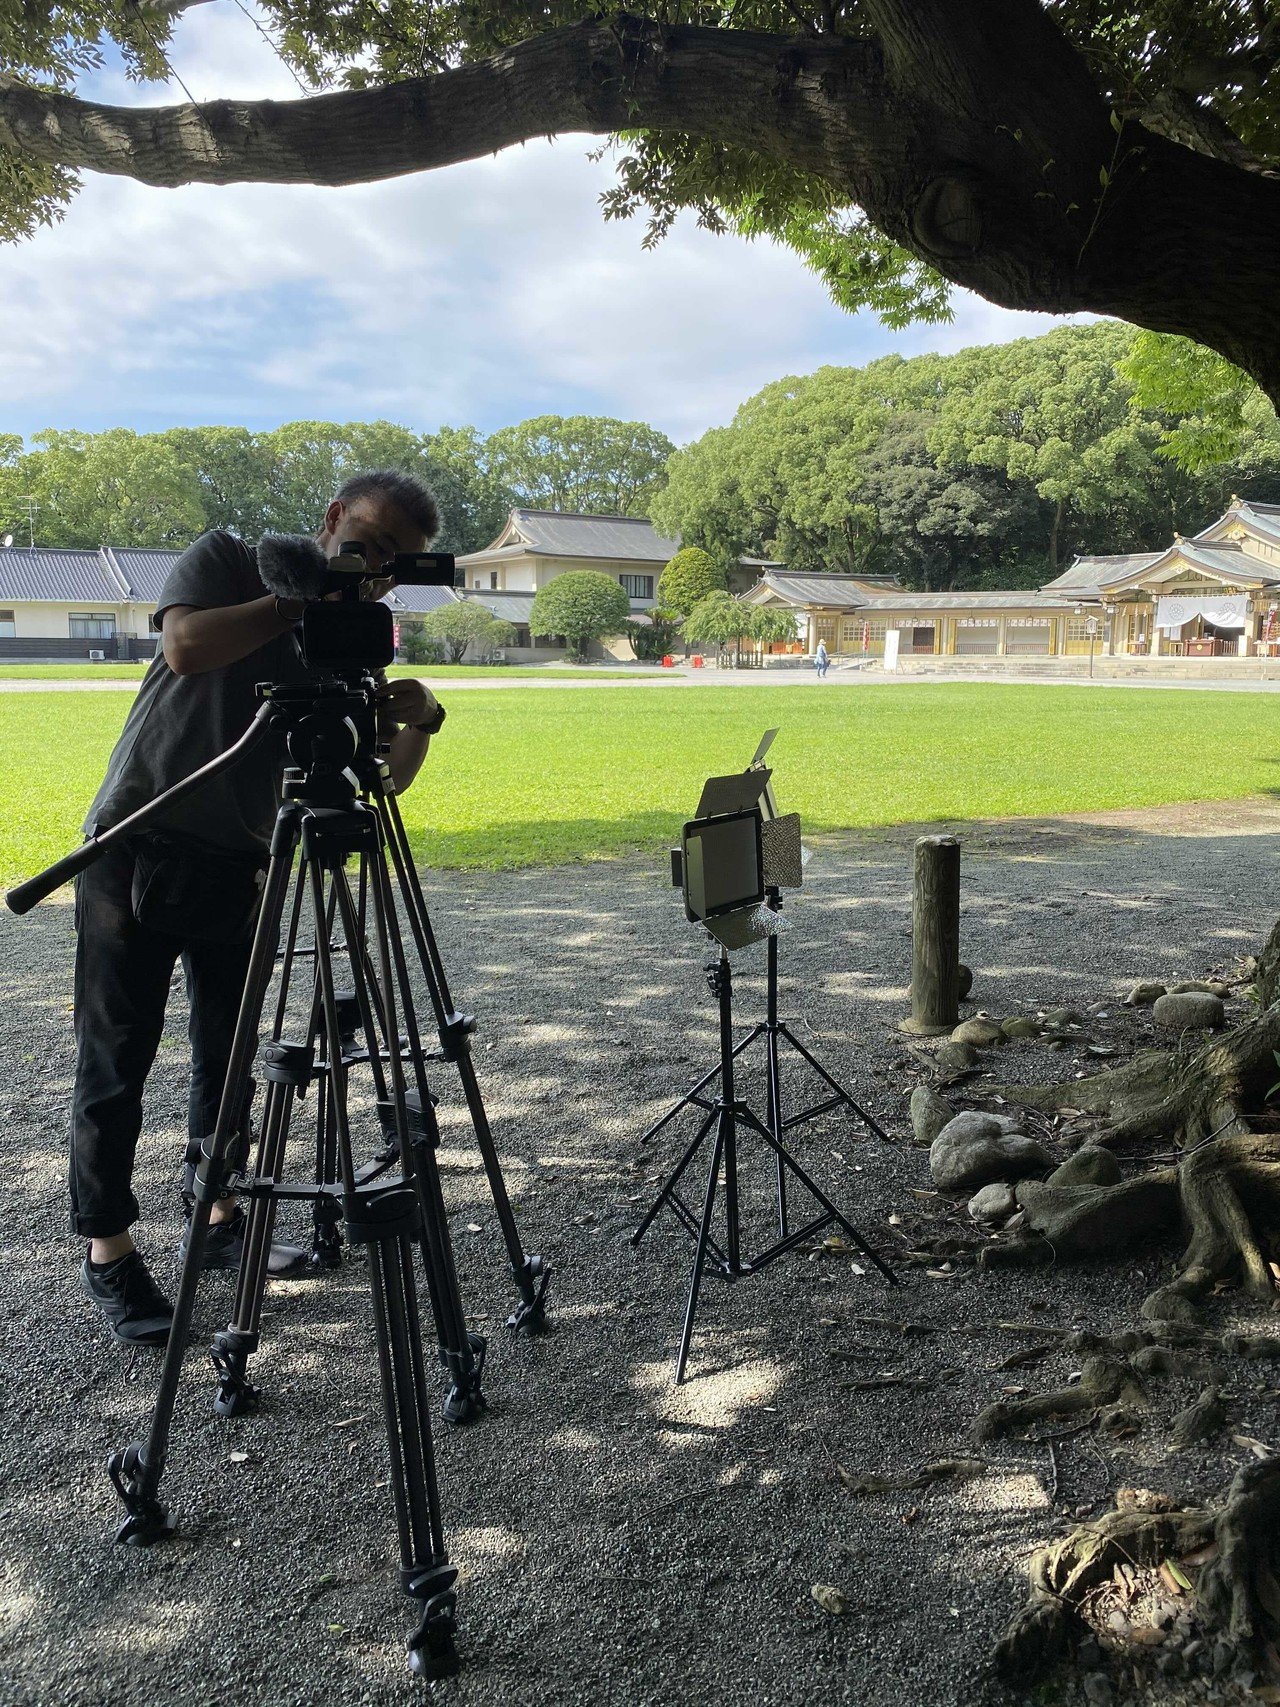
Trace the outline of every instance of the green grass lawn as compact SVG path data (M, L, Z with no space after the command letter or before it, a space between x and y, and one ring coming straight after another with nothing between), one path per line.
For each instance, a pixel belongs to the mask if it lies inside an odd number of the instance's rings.
M545 678L573 680L592 679L632 679L637 672L633 669L609 669L596 666L538 667L459 665L405 665L393 665L387 672L390 677L413 676L429 679L448 678L480 679ZM140 681L147 666L141 663L85 663L79 664L0 665L0 679L34 680L89 680L112 679Z
M1030 815L1256 795L1280 786L1280 698L1240 694L1013 686L986 684L874 685L841 694L817 687L662 693L474 692L450 701L448 723L403 807L421 859L438 866L498 867L592 859L640 848L657 860L696 804L706 774L743 768L764 728L776 723L775 784L782 810L799 810L809 831L951 819ZM122 697L51 692L0 697L0 744L6 757L0 787L0 879L30 874L72 846L127 708Z

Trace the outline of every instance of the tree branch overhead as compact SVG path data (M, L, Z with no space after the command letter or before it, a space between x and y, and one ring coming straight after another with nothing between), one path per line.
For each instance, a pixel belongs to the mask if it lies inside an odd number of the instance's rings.
M779 34L666 24L630 14L590 18L508 45L484 59L425 76L292 101L216 102L146 109L104 106L0 72L0 149L41 167L116 173L166 188L193 182L352 185L447 166L543 136L624 133L694 139L786 168L829 187L843 205L857 205L888 238L953 281L1009 308L1112 313L1159 331L1183 333L1220 351L1280 397L1280 350L1263 305L1280 291L1280 181L1238 163L1218 121L1198 121L1186 138L1213 131L1217 156L1115 114L1079 51L1036 0L866 0L858 13L870 35Z

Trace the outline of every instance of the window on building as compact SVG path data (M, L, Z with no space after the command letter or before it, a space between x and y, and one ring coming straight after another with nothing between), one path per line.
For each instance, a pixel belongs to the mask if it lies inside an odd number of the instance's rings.
M69 638L90 640L114 638L116 630L115 616L109 613L70 613L69 618Z
M649 599L653 597L654 579L651 575L620 575L620 582L628 597L634 599Z
M499 585L499 575L497 571L491 571L489 576L490 586L490 590L497 590Z
M836 622L834 617L819 617L815 624L816 639L830 643L834 643Z
M11 638L16 638L15 614L13 610L0 610L0 639Z

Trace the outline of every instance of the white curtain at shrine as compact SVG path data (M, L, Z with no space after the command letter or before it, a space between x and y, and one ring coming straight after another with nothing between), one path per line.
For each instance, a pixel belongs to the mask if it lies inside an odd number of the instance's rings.
M1155 623L1161 631L1176 634L1187 623L1199 617L1217 628L1243 630L1247 620L1247 595L1210 595L1197 595L1160 597L1157 602Z

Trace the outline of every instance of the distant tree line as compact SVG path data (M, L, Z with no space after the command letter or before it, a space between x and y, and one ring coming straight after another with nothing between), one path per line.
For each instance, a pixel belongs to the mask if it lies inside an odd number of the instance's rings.
M1258 388L1212 354L1182 340L1157 338L1116 322L1064 326L1038 338L915 358L885 357L860 368L823 368L809 377L777 380L741 406L729 426L713 429L671 457L666 487L651 502L656 525L729 561L742 554L778 558L794 569L896 574L909 586L931 590L1033 585L1060 571L1075 553L1155 549L1208 523L1236 492L1265 501L1280 501L1280 438L1275 413Z
M424 478L437 494L445 521L439 549L472 552L493 541L512 506L643 516L675 446L664 435L645 424L595 417L542 416L485 435L470 427L448 427L424 436L387 421L345 424L300 420L263 433L236 426L189 427L144 434L121 428L95 433L61 430L39 432L25 445L19 436L0 434L0 534L11 533L18 544L86 547L105 542L125 546L181 547L209 528L225 528L253 541L267 531L296 532L318 527L326 504L346 475L371 467L397 467Z
M377 465L417 472L437 491L446 523L440 547L468 553L493 541L511 507L643 516L714 559L716 584L738 556L775 558L798 570L896 574L908 587L935 589L1033 586L1059 571L1075 553L1155 549L1208 523L1235 493L1280 502L1280 428L1267 398L1239 370L1194 344L1105 321L1061 327L1042 337L907 359L898 356L776 381L741 405L732 421L678 450L654 427L602 417L540 416L486 435L467 425L421 435L394 423L293 422L264 433L233 426L177 428L158 433L45 431L29 440L0 434L0 532L46 545L182 545L209 527L225 527L247 538L312 528L347 473ZM669 577L659 606L686 615L697 601Z

